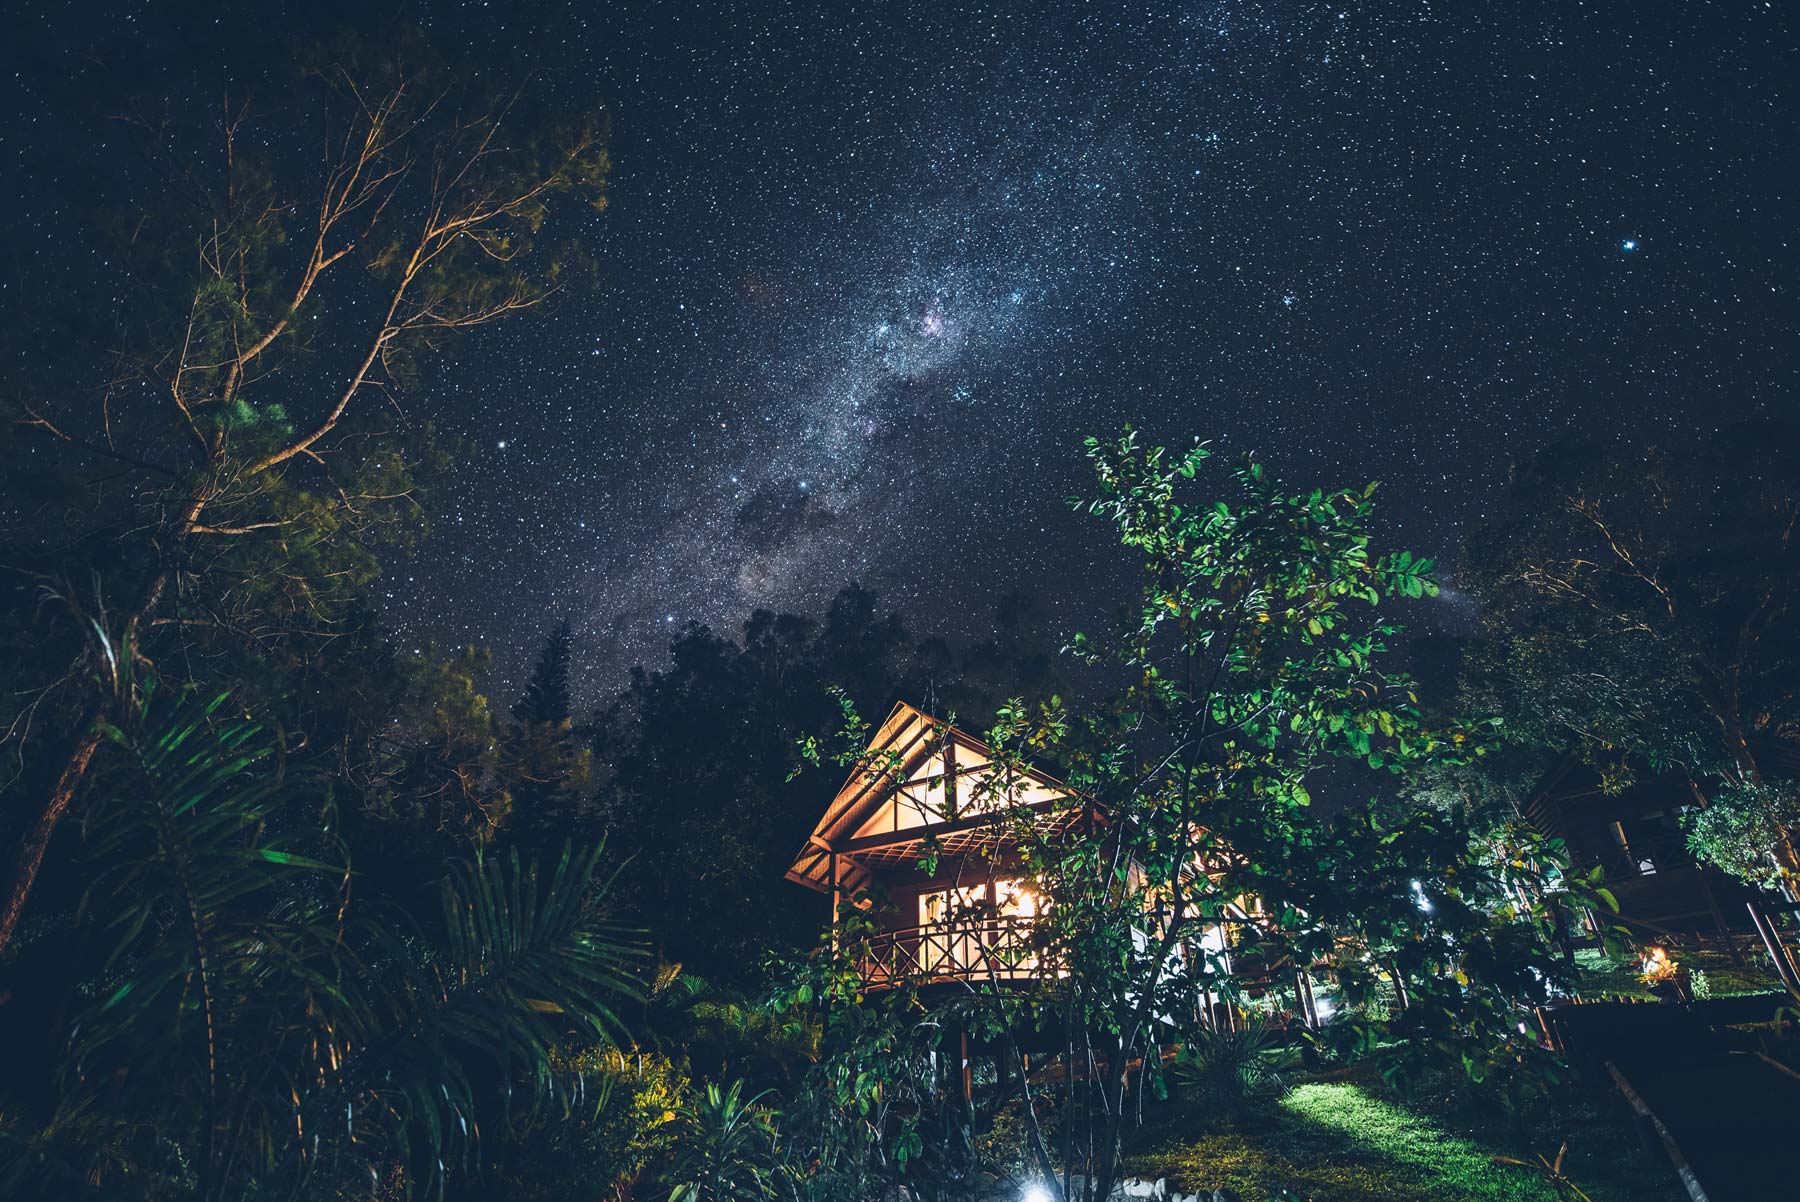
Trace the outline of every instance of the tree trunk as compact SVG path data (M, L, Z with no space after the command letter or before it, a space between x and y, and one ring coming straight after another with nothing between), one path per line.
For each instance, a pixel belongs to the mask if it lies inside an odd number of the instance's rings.
M84 732L78 739L64 767L37 817L22 839L0 913L0 952L4 952L12 941L54 831L78 789L101 738L100 724L96 715L87 719Z

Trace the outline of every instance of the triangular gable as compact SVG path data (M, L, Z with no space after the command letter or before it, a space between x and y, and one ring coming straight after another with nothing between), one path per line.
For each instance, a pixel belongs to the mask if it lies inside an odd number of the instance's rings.
M897 704L870 741L863 764L878 763L884 755L893 761L893 772L872 773L861 765L852 771L788 871L787 878L814 890L856 892L871 878L863 852L879 844L891 849L933 833L983 824L977 809L983 770L992 763L992 750L986 743L903 702ZM1016 801L1046 808L1068 792L1061 783L1041 772L1028 772L1016 795Z

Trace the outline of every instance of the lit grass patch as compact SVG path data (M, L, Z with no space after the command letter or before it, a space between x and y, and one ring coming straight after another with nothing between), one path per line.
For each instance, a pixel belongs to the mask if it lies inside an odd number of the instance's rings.
M1256 1202L1288 1189L1294 1196L1328 1202L1556 1202L1553 1189L1524 1170L1491 1162L1496 1152L1519 1152L1452 1133L1431 1119L1373 1095L1351 1082L1301 1084L1267 1112L1245 1114L1240 1121L1221 1126L1202 1111L1184 1108L1167 1116L1127 1161L1128 1172L1149 1179L1165 1177L1177 1188L1191 1192L1225 1188ZM1608 1202L1617 1194L1582 1181L1599 1202Z
M1317 1083L1299 1086L1280 1101L1281 1108L1289 1114L1337 1134L1372 1153L1427 1191L1420 1197L1475 1202L1555 1202L1554 1190L1519 1170L1493 1164L1494 1150L1447 1132L1435 1124L1396 1105L1376 1099L1353 1084Z

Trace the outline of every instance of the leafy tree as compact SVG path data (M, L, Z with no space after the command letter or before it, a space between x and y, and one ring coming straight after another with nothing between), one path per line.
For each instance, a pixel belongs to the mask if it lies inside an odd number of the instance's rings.
M811 779L798 788L788 786L800 736L828 734L839 714L828 689L841 686L871 708L888 705L901 685L910 640L897 616L878 614L874 595L853 585L836 596L823 622L760 610L749 617L736 640L693 626L672 644L669 666L656 672L634 671L629 689L613 701L601 718L597 755L612 766L602 800L617 845L632 848L636 857L621 873L621 889L638 913L657 916L655 936L661 957L721 986L747 988L760 982L760 963L766 955L807 948L822 914L783 879L787 864L829 799L829 783Z
M1732 784L1716 793L1707 807L1684 815L1690 848L1697 857L1749 883L1773 890L1792 881L1788 869L1772 851L1782 847L1793 831L1800 829L1800 789L1794 782L1784 781L1756 785Z
M185 104L220 90L171 77L168 102L124 106L134 139L93 139L97 149L132 142L101 174L96 202L125 237L106 257L121 274L96 284L102 295L128 298L115 328L128 334L104 348L53 336L47 315L18 337L31 351L8 356L9 440L32 449L29 486L55 479L48 494L8 491L7 561L23 568L8 596L6 636L31 668L6 719L20 788L32 798L0 902L0 950L10 943L52 837L100 750L116 694L89 683L112 672L106 656L120 653L196 677L232 682L294 669L337 636L375 572L382 543L408 540L421 528L413 472L430 452L372 396L399 392L455 335L520 315L579 278L584 260L570 234L602 203L609 164L603 116L544 112L517 89L493 89L432 64L424 48L405 40L388 56L347 45L304 56L298 76L249 101L249 85L230 86L216 112ZM86 498L45 522L44 498ZM46 727L73 732L63 742L23 741Z
M370 746L358 762L363 807L376 819L397 825L407 838L437 833L476 845L487 843L508 818L513 805L501 754L501 735L483 688L492 660L486 652L467 646L451 658L428 652L402 659L397 668L405 686L387 721L371 732Z
M1211 457L1202 445L1174 457L1129 435L1114 444L1088 443L1101 495L1083 508L1109 522L1141 567L1139 605L1110 647L1079 637L1073 651L1133 682L1108 701L1077 707L1058 699L1003 707L988 737L996 759L950 815L992 813L1004 823L992 870L1029 880L1042 899L1025 954L1059 970L1033 991L1008 991L973 980L960 1018L1019 1057L1022 1031L1061 1041L1083 1084L1060 1112L1060 1136L1038 1119L1044 1100L1023 1073L1014 1080L1038 1174L1065 1192L1079 1175L1083 1197L1105 1198L1118 1178L1122 1136L1135 1110L1131 1064L1156 1064L1169 1020L1190 1021L1207 995L1236 1003L1283 983L1304 995L1306 973L1335 975L1350 1010L1328 1029L1330 1045L1347 1054L1379 1051L1391 1075L1406 1076L1419 1061L1451 1061L1518 1098L1540 1088L1555 1066L1516 1030L1517 1008L1559 971L1549 948L1558 904L1569 896L1605 905L1589 881L1557 880L1558 850L1522 827L1476 830L1462 816L1408 808L1393 795L1416 766L1476 755L1487 728L1426 723L1407 679L1382 663L1395 629L1383 605L1436 592L1431 561L1373 549L1373 488L1285 493L1254 460L1233 471L1234 496L1215 500L1184 495ZM1328 785L1341 795L1361 786L1379 794L1371 803L1322 814L1311 791ZM1025 785L1033 762L1056 769L1071 791L1047 804ZM1408 1004L1391 1020L1374 1001L1378 975L1400 980ZM878 774L892 766L860 761L862 731L853 722L842 757ZM1229 952L1216 939L1227 929L1236 936Z
M1473 543L1469 582L1484 604L1490 639L1474 676L1478 698L1506 717L1519 739L1583 755L1614 781L1628 780L1633 764L1679 767L1697 781L1718 777L1741 800L1761 794L1770 744L1795 730L1800 651L1800 439L1786 423L1763 421L1729 427L1676 449L1622 443L1581 443L1557 448L1519 470L1506 512ZM1760 821L1779 836L1770 845L1784 873L1799 869L1790 822L1780 807L1764 807Z

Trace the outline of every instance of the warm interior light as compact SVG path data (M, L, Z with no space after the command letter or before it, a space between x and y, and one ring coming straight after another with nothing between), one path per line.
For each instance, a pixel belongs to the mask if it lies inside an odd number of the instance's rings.
M1039 910L1039 899L1035 893L1017 881L999 881L996 890L999 902L999 911L1003 916L1026 918L1034 918Z

